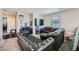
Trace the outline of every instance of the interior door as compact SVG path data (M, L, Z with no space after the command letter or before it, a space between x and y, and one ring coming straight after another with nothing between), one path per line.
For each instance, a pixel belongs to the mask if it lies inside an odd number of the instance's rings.
M3 32L4 34L7 33L7 18L5 17L3 17Z

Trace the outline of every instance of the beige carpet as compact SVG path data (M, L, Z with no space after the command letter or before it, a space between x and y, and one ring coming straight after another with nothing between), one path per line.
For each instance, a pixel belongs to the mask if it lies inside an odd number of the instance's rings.
M0 41L0 51L21 51L21 49L17 41L18 40L16 36L15 38L6 39L2 41ZM72 51L72 48L73 46L71 41L65 40L61 47L60 47L59 51Z
M72 51L73 47L73 42L70 40L64 40L64 42L60 48L59 51Z
M17 38L12 38L8 39L5 39L3 43L3 47L0 47L0 51L21 51L21 49L17 41Z

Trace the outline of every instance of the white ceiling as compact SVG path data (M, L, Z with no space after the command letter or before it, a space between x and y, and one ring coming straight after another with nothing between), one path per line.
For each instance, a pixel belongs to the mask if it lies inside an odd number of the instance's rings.
M4 9L8 11L6 12L19 12L31 14L35 12L36 13L40 14L41 15L47 15L53 13L59 12L64 10L66 9L60 8L6 8Z

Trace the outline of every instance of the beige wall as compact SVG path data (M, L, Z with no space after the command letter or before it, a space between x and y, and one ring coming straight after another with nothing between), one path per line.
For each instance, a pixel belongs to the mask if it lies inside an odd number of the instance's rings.
M11 29L15 29L15 20L16 16L14 15L8 15L6 16L7 18L7 30L9 33Z
M4 15L2 12L1 8L0 11L0 16L2 17L6 17L7 19L7 30L9 33L11 29L15 29L15 20L16 16L14 15L8 14L8 13Z
M30 22L31 18L30 20L30 14L25 14L24 17L25 17L24 22L27 23L27 26L30 26Z
M1 41L3 33L2 30L2 16L1 18L2 14L1 9L0 10L0 41Z
M2 17L0 15L0 41L3 37L1 36L3 35L2 28Z
M40 16L40 18L42 18L46 21L44 21L44 26L51 26L51 18L56 15L57 17L57 15L60 16L61 27L66 29L66 31L71 31L72 32L76 26L77 27L79 24L79 9L69 9L71 10L67 10L62 12L49 15L43 17L44 16ZM18 17L11 15L7 15L8 21L7 19L8 27L8 33L10 30L11 29L17 28L15 29L19 30L19 21ZM23 12L24 17L24 21L25 21L29 27L30 24L29 24L32 19L33 21L33 17L29 14L24 14ZM0 14L1 16L1 12ZM15 24L15 22L16 22L16 23ZM43 27L43 26L42 25L42 27Z
M18 18L16 18L16 15L7 15L6 17L7 17L7 26L8 26L8 32L10 32L11 29L15 29L16 28L17 30L19 30L19 26L20 26L18 23L19 23L19 19ZM29 14L24 14L24 22L27 23L28 27L30 22L30 15ZM18 29L17 28L18 28Z
M20 15L24 15L24 23L27 23L27 26L31 25L29 24L30 22L30 14L26 14L24 13L18 12L16 18L16 26L17 32L19 32L20 26L19 14Z
M72 32L75 28L76 27L79 25L79 9L68 9L70 10L66 10L62 12L53 14L46 16L45 17L45 24L43 25L52 26L50 25L51 23L51 18L54 16L58 16L56 15L60 16L60 20L61 24L60 22L62 28L66 29L66 31L71 31Z

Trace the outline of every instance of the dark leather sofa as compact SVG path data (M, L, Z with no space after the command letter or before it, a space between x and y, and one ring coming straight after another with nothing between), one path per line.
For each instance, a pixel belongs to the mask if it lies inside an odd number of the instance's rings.
M59 49L63 43L64 41L64 34L65 30L63 29L59 29L53 32L46 33L42 33L40 36L42 40L44 40L48 38L49 37L55 38L54 39L55 41L53 47L54 50L59 50Z
M20 31L20 33L17 34L19 35L17 35L19 40L18 41L18 42L20 45L23 51L54 51L52 50L56 51L60 48L64 41L64 30L60 29L59 30L54 33L56 34L50 33L44 33L47 34L48 38L47 38L44 40L43 41L41 37L40 39L31 35L25 36L27 35L23 35ZM50 40L50 38L51 38L51 39Z
M55 40L55 42L53 46L54 50L59 50L59 49L63 43L64 41L64 30L61 32L59 32L61 33L56 36L52 36Z
M48 27L44 27L40 29L40 33L46 33L53 32L59 28L54 28L50 27L46 26Z
M50 37L46 40L42 41L42 40L31 35L26 37L25 37L20 33L18 33L18 40L19 38L18 42L19 44L22 49L22 51L52 51L53 49L54 39Z
M79 39L78 42L77 46L76 51L79 51Z
M31 34L33 33L33 29L32 28L27 26L28 27L24 27L20 29L21 34L22 33L26 33Z

